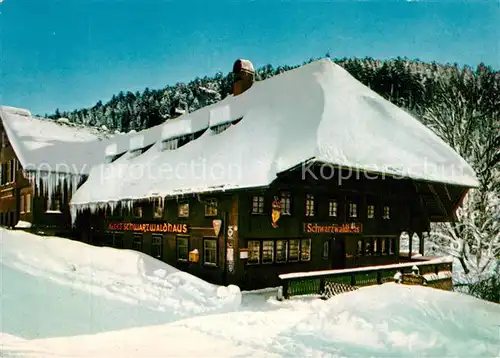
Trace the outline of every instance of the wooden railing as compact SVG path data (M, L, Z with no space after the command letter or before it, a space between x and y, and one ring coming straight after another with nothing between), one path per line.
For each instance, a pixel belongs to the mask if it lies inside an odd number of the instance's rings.
M282 285L282 294L285 299L295 296L310 295L317 295L324 296L328 288L338 293L352 290L359 287L382 284L388 282L394 282L394 276L399 272L404 275L412 273L413 266L417 266L419 270L419 274L428 278L433 283L428 286L438 287L437 283L443 281L449 281L451 290L451 276L439 274L445 272L452 273L452 260L445 258L429 260L415 260L411 262L396 264L354 268L350 269L318 271L293 273L283 274L279 275ZM448 283L440 288L448 289Z

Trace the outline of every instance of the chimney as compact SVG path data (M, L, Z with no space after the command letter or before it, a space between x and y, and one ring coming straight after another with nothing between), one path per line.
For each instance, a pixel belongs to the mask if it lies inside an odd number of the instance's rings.
M253 65L249 60L239 59L234 63L233 68L234 81L233 86L233 96L239 95L249 89L253 85L255 72Z

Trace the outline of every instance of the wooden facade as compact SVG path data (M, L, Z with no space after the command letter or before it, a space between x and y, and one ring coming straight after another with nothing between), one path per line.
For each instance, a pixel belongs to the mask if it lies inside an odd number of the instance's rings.
M179 197L147 200L135 203L133 208L124 207L119 209L79 213L73 227L69 207L70 196L66 187L59 187L49 201L40 185L32 186L4 132L1 128L1 144L0 225L14 227L20 220L31 223L33 232L72 238L93 244L140 251L215 284L235 284L244 289L255 289L280 285L279 275L292 272L330 270L406 262L410 255L400 256L400 236L402 232L417 233L420 238L420 249L423 253L423 233L429 230L430 222L451 220L454 212L468 188L389 177L353 171L346 168L328 167L319 164L311 165L305 163L280 175L272 184L266 187L213 193L197 193Z
M372 178L364 174L337 169L338 175L323 179L302 175L298 168L284 174L268 187L209 194L200 194L138 202L134 208L121 208L94 213L86 212L79 215L76 224L81 240L94 244L141 251L215 284L235 284L244 289L255 289L279 285L279 275L284 273L338 269L408 262L408 257L400 255L400 236L402 232L417 233L422 239L422 233L428 230L432 219L445 220L452 212L462 196L463 188L446 188L450 195L448 205L433 213L431 205L423 206L424 198L418 183L412 180L387 177ZM198 251L199 262L189 261L189 252ZM220 219L220 231L215 230Z
M71 237L73 233L69 208L69 203L70 197L66 188L59 188L53 198L49 201L47 195L43 195L43 188L39 186L33 186L28 178L29 173L24 171L16 154L2 126L0 128L1 145L0 154L0 170L1 174L0 189L0 225L5 227L14 228L20 220L31 224L31 230L38 233Z

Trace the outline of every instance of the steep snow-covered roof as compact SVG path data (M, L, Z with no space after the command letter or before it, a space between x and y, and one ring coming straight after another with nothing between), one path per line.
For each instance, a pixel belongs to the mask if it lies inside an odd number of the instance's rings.
M269 185L278 174L309 160L423 180L474 187L478 184L474 171L455 151L418 120L360 83L341 67L326 58L255 84L246 92L236 97L230 96L218 103L177 119L177 126L187 128L194 123L209 123L211 127L244 117L240 122L221 132L208 130L198 138L177 149L164 151L159 141L141 155L122 158L112 163L100 165L93 168L87 181L73 196L72 202L74 206L102 203L110 201L145 198L158 195L169 195L262 186Z
M0 106L0 115L4 129L13 148L23 168L28 169L41 169L47 171L58 171L62 173L75 173L78 168L88 167L86 171L90 171L89 163L91 154L96 148L88 144L96 142L102 137L102 133L96 129L72 124L64 120L53 120L33 117L29 111L12 107Z

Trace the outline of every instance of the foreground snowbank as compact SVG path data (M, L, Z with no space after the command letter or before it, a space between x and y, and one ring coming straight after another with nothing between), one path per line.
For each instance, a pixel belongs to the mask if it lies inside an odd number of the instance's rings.
M237 357L241 356L266 357L361 357L369 356L404 357L438 356L443 357L498 357L498 335L500 316L500 306L463 295L416 286L404 286L392 284L369 287L335 297L327 301L315 300L294 300L287 302L270 301L268 311L245 311L208 315L162 325L84 336L27 341L21 341L13 337L6 337L3 342L3 353L5 357L20 355L24 357L168 357Z
M401 357L442 356L451 357L498 357L498 334L500 327L500 306L465 295L422 287L391 284L368 287L323 301L318 299L294 299L278 303L270 292L243 295L237 290L214 286L137 252L94 247L64 239L42 238L24 233L0 230L2 299L0 312L3 332L0 336L0 357L212 357L363 357L368 356Z
M50 296L67 296L71 288L71 296L64 303L64 297L59 297L60 305L71 305L71 301L81 301L82 307L74 308L87 311L89 303L95 305L98 310L101 303L82 300L82 296L93 297L103 302L112 301L114 305L123 309L127 307L140 307L144 310L164 313L159 322L148 321L148 323L164 323L176 319L198 315L214 311L228 311L236 308L241 303L241 294L237 287L220 287L206 282L144 254L134 251L92 246L79 242L53 237L41 237L23 232L0 229L0 241L2 249L1 262L2 272L6 272L3 280L4 286L11 283L14 291L27 280L33 281L30 287L26 287L25 291L34 290L39 299L31 303L25 296L18 304L21 310L24 303L29 310L29 305L39 304L43 295L48 301L54 300ZM2 310L2 320L7 315L13 313ZM10 296L2 294L2 303Z

